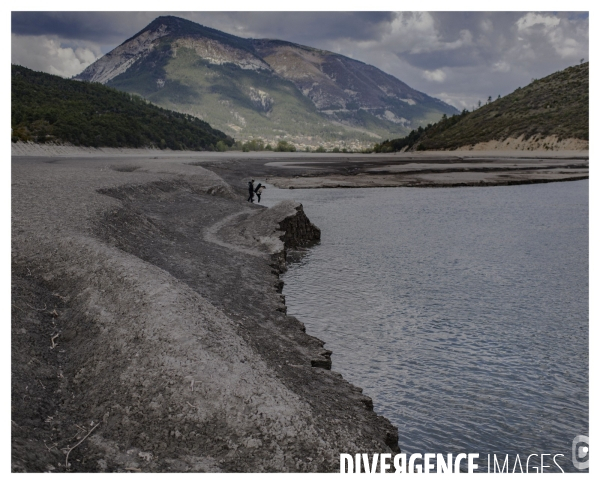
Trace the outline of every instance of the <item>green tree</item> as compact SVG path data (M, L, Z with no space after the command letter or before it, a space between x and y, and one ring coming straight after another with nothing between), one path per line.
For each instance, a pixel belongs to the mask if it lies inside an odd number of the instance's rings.
M246 150L244 151L262 151L265 149L264 142L260 139L253 139L243 144L243 149L245 146Z
M136 96L96 83L74 81L13 65L11 69L11 117L12 137L16 140L45 142L71 143L77 146L142 147L155 147L163 149L212 150L219 141L230 147L235 141L198 118L157 107Z
M283 140L282 140L278 142L278 143L274 150L274 151L279 152L295 152L296 150L295 146L288 142Z

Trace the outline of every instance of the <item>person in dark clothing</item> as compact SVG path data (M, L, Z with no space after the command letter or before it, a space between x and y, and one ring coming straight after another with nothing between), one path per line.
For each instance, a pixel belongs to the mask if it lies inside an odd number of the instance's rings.
M254 184L253 186L254 180L252 179L249 183L248 181L249 196L247 201L253 203L254 201Z
M260 183L258 183L257 188L256 186L255 192L257 196L257 203L260 203L261 195L261 194L265 187Z

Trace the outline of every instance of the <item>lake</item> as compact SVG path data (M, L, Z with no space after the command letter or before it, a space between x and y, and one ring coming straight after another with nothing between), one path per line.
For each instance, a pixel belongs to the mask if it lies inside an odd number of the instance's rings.
M333 369L373 398L376 410L398 427L401 451L410 453L481 453L480 470L487 471L487 454L509 455L510 469L517 453L523 461L531 454L565 454L556 461L567 472L576 471L571 462L571 442L577 434L589 435L588 200L589 182L585 181L502 187L460 188L400 188L281 190L269 187L262 196L267 206L289 197L302 203L308 218L322 230L322 241L311 249L283 275L288 312L304 322L309 333L322 339L332 352ZM553 463L545 472L561 472Z

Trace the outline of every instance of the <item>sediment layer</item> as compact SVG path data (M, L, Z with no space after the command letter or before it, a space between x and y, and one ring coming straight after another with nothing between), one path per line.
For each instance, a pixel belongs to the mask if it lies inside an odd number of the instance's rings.
M567 158L556 157L522 158L495 156L464 156L438 155L428 158L390 158L378 160L369 159L362 162L352 164L331 160L327 163L303 163L300 159L295 164L283 162L277 163L275 175L268 177L268 182L279 188L361 188L384 187L452 187L479 186L498 186L582 180L589 177L589 161L586 156ZM295 174L286 176L284 172L286 168Z

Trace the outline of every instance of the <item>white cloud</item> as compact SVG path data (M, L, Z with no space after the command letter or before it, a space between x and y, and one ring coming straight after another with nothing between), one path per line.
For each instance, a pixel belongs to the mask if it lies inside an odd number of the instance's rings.
M463 109L472 110L476 106L478 101L481 97L465 95L465 93L455 93L441 92L439 93L431 93L431 95L449 104L454 106L458 109L462 111Z
M433 17L430 13L425 12L423 13L399 13L392 22L391 27L384 35L380 44L394 46L398 50L414 52L421 50L433 49L438 42L438 38Z
M466 29L462 29L459 34L459 39L453 42L440 43L439 48L442 50L452 50L472 45L473 38L471 32Z
M537 25L541 25L546 30L548 30L559 25L560 21L559 17L553 16L548 16L536 13L532 13L530 12L523 16L516 22L517 26L520 31L525 30Z
M510 64L507 62L502 60L497 62L493 64L492 69L492 71L497 72L509 72L511 68Z
M575 59L581 55L588 51L588 45L589 39L587 30L582 30L580 22L564 17L545 15L534 13L528 13L519 19L516 23L518 29L524 40L531 40L540 35L540 31L546 42L553 48L555 53L562 59ZM528 41L522 48L531 50L531 46Z
M382 36L382 40L377 42L379 49L383 45L389 46L394 48L394 50L408 52L415 54L438 51L455 50L472 44L474 38L468 29L461 29L456 40L450 41L446 41L442 39L440 33L436 28L433 16L429 12L417 13L398 13L396 17L391 24L391 28L386 31Z
M426 70L423 73L423 77L428 80L437 82L441 82L445 81L446 77L447 77L445 72L441 69L437 69L432 71Z
M56 36L19 36L12 33L11 40L11 63L26 66L37 71L41 71L65 77L71 77L79 73L96 60L101 54L99 46L89 43L81 43L75 48L66 45Z
M480 26L482 31L488 33L493 31L493 24L491 20L489 19L483 19L481 22Z
M555 36L551 36L551 42L555 50L562 58L566 58L570 57L577 56L577 53L581 50L578 42L574 39L570 38L564 38L563 34L558 34Z

